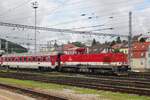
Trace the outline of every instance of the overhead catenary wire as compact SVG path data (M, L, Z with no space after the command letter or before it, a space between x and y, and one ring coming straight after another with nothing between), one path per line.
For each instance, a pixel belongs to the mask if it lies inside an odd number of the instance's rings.
M90 34L99 36L103 35L108 36L119 36L117 35L124 37L128 37L128 35L123 35L119 34L121 35L117 34L114 34L100 33L88 31L76 31L69 29L58 29L54 28L42 27L36 27L38 31L39 30L49 31L58 32L72 33L77 34L81 34L92 35ZM0 26L15 27L24 28L31 29L35 29L35 26L24 25L18 24L8 23L0 22Z
M96 25L83 27L76 27L71 29L82 29L95 27L100 27L105 25L103 24L99 24L101 25Z

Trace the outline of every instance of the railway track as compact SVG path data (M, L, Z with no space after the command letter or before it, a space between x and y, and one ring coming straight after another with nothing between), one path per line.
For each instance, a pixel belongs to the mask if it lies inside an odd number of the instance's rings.
M7 84L0 83L0 88L12 91L14 91L12 92L17 91L18 92L19 90L19 93L28 95L32 97L36 98L36 100L67 100L67 99L54 96L52 96L49 94L45 92L41 91L39 91L31 89L21 87Z
M145 95L150 96L150 83L147 79L139 78L117 77L113 76L102 76L98 78L94 78L90 77L91 78L84 77L86 78L80 77L64 77L58 76L60 77L54 77L36 74L22 73L0 73L0 77L11 78L19 79L24 80L30 80L44 82L50 83L54 83L66 85L69 85L82 87L95 89L102 90L116 91L121 92L137 94L141 95Z

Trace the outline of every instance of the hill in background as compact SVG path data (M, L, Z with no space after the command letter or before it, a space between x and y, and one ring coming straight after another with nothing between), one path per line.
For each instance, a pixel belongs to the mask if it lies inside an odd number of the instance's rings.
M4 39L0 39L1 41L1 50L4 50L6 52L7 51L6 48L6 42L8 42L8 53L14 53L12 52L19 53L24 53L28 51L25 47L22 46L17 44L10 41L8 41Z

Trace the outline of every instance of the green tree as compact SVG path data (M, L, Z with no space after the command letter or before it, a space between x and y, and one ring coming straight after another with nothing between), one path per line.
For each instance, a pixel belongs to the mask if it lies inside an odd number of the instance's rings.
M120 37L117 37L117 38L116 42L119 43L121 43L121 41Z
M111 47L112 46L116 44L116 41L114 39L111 43Z
M146 39L144 38L142 38L138 41L142 42L146 42Z
M82 43L77 41L78 42L73 42L71 43L78 47L82 47L86 46Z
M114 52L115 53L119 53L121 51L119 49L115 49Z
M96 42L95 37L92 42L92 46L96 45Z

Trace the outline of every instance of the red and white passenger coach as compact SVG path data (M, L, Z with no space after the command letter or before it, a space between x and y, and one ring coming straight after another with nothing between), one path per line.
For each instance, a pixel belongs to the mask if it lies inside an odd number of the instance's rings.
M3 55L0 59L2 67L3 66L11 68L18 68L33 69L38 69L42 70L55 69L57 57L57 55L43 54L19 54L15 55L17 54L6 54L8 55Z

